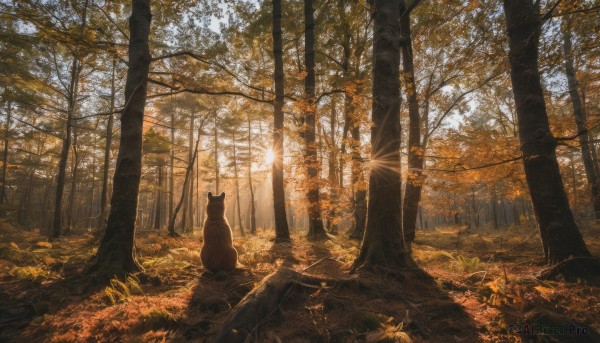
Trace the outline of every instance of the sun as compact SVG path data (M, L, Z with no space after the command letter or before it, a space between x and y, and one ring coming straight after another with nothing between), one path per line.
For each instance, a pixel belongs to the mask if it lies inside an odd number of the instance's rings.
M265 164L269 165L273 163L275 158L275 155L273 150L271 149L269 149L265 151Z

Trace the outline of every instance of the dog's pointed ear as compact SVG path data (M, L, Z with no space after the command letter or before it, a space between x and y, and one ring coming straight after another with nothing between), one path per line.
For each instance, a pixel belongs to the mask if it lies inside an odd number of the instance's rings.
M223 200L225 197L225 192L222 192L220 195L220 196Z
M208 199L210 199L214 196L212 196L212 192L209 191L208 194Z

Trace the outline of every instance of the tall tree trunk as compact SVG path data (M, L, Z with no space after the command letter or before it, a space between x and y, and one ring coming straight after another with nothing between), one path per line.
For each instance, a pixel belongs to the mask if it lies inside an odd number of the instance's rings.
M337 220L337 209L339 205L339 191L337 156L338 154L335 142L335 135L337 120L336 106L334 101L332 98L330 117L330 128L328 165L329 195L329 208L327 222L329 232L333 233L337 233L338 229Z
M237 157L236 138L235 133L232 133L233 151L233 163L234 171L235 185L236 193L237 213L241 236L245 236L241 214L240 192L239 185L239 175L238 170ZM234 215L235 217L235 212Z
M343 54L343 63L344 79L355 88L353 92L344 92L344 104L345 120L342 137L342 145L340 151L340 171L339 175L340 185L340 190L343 190L343 180L344 158L346 151L346 141L350 142L351 164L351 176L352 202L353 215L352 226L350 230L350 238L355 239L363 239L366 220L367 208L366 200L367 188L364 175L364 163L361 153L361 139L359 114L354 103L355 94L362 94L362 84L360 81L364 76L361 71L361 59L363 48L356 41L353 50L351 43L353 39L348 17L345 12L346 0L338 0L338 9L342 22L344 34L342 42ZM352 68L351 56L355 57L355 62ZM348 141L346 137L349 130L351 136Z
M200 191L200 185L199 181L200 179L199 177L200 173L199 162L199 158L197 158L196 161L196 187L195 191L196 197L196 215L197 223L201 226L203 223L203 219L202 215L204 211L203 212L201 208ZM198 135L198 139L201 139L201 130L199 130ZM202 199L204 198L203 196Z
M509 226L507 213L506 208L506 202L504 198L502 196L501 199L501 205L503 217L504 227L508 227Z
M171 237L178 237L182 236L175 232L175 222L178 214L181 208L185 201L188 188L188 184L191 180L191 175L193 171L194 163L197 156L198 147L199 143L199 139L200 135L198 135L198 139L196 141L194 151L192 157L188 163L186 170L184 181L182 188L182 193L180 198L170 218L168 230Z
M168 213L167 218L171 218L173 215L174 206L175 178L174 171L175 151L175 118L174 111L171 111L170 116L170 141L169 166L169 192ZM169 232L172 236L176 233L171 231L169 225Z
M351 76L351 48L352 34L348 17L346 14L346 0L337 0L337 7L343 32L343 37L341 41L341 45L343 53L342 62L343 78L346 86L350 86L352 81L356 81L358 75ZM344 178L345 160L347 135L350 128L351 118L350 119L353 94L348 91L344 92L344 123L342 133L341 142L338 165L338 171L339 189L342 193L344 189ZM360 56L357 56L356 66L358 71L360 67Z
M492 186L490 203L493 220L494 229L497 230L499 229L498 219L497 206L497 201L496 190L495 186L496 185Z
M6 193L6 181L8 162L9 135L10 130L12 111L12 102L8 100L7 105L6 124L3 141L4 145L2 160L2 178L1 180L2 184L0 190L0 217L6 216L6 212L4 208Z
M115 104L116 89L115 85L116 69L116 59L113 59L112 63L111 84L110 107L109 115L106 128L106 141L104 155L103 175L102 184L100 217L99 218L99 227L104 228L106 224L106 211L108 204L108 183L110 168L110 157L113 134L113 127L114 117L113 113Z
M519 133L525 173L541 236L545 257L550 264L556 264L571 257L589 257L590 255L572 214L564 188L558 165L555 151L557 143L550 130L538 65L538 46L541 27L541 20L538 7L534 5L532 0L505 0L504 5L509 43L509 59L512 85L519 126ZM561 264L561 275L570 278L572 273L582 276L580 268L574 268L570 263Z
M513 217L513 224L516 226L520 226L521 224L520 215L519 213L515 202L514 201L512 205Z
M306 76L304 80L304 94L306 102L303 117L302 135L305 143L304 162L306 169L306 180L309 223L309 231L308 236L312 239L321 239L326 237L326 233L323 225L321 203L320 199L319 164L317 153L316 130L315 71L314 50L315 39L314 38L314 13L312 0L305 0L304 5L305 27L305 60Z
M62 207L66 172L66 168L71 142L71 132L73 124L73 118L75 114L77 103L79 79L82 67L79 58L75 56L72 63L69 86L67 93L67 111L66 134L63 142L60 159L55 200L55 205L53 221L53 227L52 238L59 238L62 230ZM83 7L82 22L80 28L80 33L82 37L85 33L85 29L87 24L87 14L88 0L86 0ZM71 212L68 217L71 218Z
M163 193L163 166L161 162L157 167L158 171L158 187L156 201L154 216L154 229L157 230L161 229L162 223Z
M66 174L66 169L71 143L71 135L73 123L73 118L75 110L79 76L81 70L79 66L79 61L75 58L72 63L68 97L68 102L66 126L66 131L62 146L58 170L56 192L54 206L53 227L52 238L60 238L62 231L62 208L64 191Z
M273 195L276 242L289 241L290 238L288 224L286 216L283 162L284 144L284 116L283 111L284 99L283 51L281 21L281 0L272 0L273 8L272 34L273 38L274 72L274 86L275 90L274 109L273 144L273 148L274 158L272 168L272 183Z
M401 204L401 180L400 147L401 142L399 66L400 62L400 34L398 25L400 8L400 0L374 0L372 6L374 19L373 40L373 63L372 118L371 139L372 149L367 224L359 255L353 264L353 270L363 265L369 267L380 266L395 268L411 264L410 251L406 249L401 228L402 223Z
M251 118L249 112L247 117L248 123L248 136L247 145L249 157L248 168L248 185L250 193L250 205L249 209L250 213L250 221L249 225L251 234L256 234L256 217L255 198L253 182L252 175L252 146L251 141L252 143Z
M27 181L21 187L22 191L19 203L17 221L20 226L27 228L29 223L29 216L30 214L29 207L33 181L34 175L32 170L27 177Z
M47 209L48 205L48 199L50 195L51 185L52 187L52 181L48 182L46 182L44 186L43 197L44 198L40 199L41 203L41 226L42 230L46 230L48 226L47 223L47 217L48 213Z
M350 238L355 239L362 239L364 234L367 212L367 205L366 201L367 189L367 185L365 181L364 170L364 162L361 153L361 137L359 116L354 105L354 96L349 93L345 93L345 109L347 113L347 122L351 136L350 142L351 162L351 178L353 198L353 220L352 227L350 231ZM359 94L363 88L359 84L356 84L356 93Z
M121 136L116 168L114 175L114 189L111 200L111 207L105 234L98 250L96 263L90 268L88 272L95 272L104 277L110 277L142 270L135 258L134 242L138 195L141 175L144 108L146 103L148 75L151 61L149 42L151 15L150 0L132 0L132 11L129 21L130 36L129 47L129 65L125 89L125 105L121 118Z
M220 194L219 186L220 178L220 168L218 158L218 152L219 148L218 141L218 132L217 115L215 112L214 123L214 130L213 134L214 138L214 149L215 171L215 177L216 193L214 194Z
M194 187L194 165L192 162L192 168L190 177L189 188L187 194L187 204L186 208L188 213L187 218L187 227L189 232L193 231L194 225L194 207L193 203ZM192 149L192 145L194 141L195 119L195 114L196 113L192 112L190 121L189 140L188 161L193 159L194 150ZM200 137L198 134L198 141Z
M414 74L412 42L410 23L410 13L406 10L404 1L402 0L401 10L404 14L400 17L400 32L403 39L401 47L404 81L404 86L407 97L409 116L408 161L408 168L406 185L403 204L403 230L404 238L408 248L410 248L410 244L414 241L415 235L417 215L420 202L422 185L424 181L423 170L423 151L421 148L421 120L419 112L419 105L417 97L417 91Z
M364 234L365 227L367 216L367 204L366 200L367 190L367 185L365 181L364 170L364 162L362 161L361 150L361 143L360 126L355 117L356 115L353 110L351 110L350 117L352 122L351 125L351 137L352 177L352 185L354 194L353 213L353 226L350 237L354 239L362 239ZM352 99L349 100L351 103Z
M78 124L74 123L73 128L73 138L72 151L73 151L71 180L69 198L68 202L67 217L67 222L66 231L70 232L74 229L75 223L75 203L77 192L77 182L79 165L78 140L78 134L77 125Z
M92 165L91 182L89 204L87 215L88 222L86 227L90 229L94 226L92 221L94 209L95 201L95 182L96 160L96 155L94 152L92 155ZM97 141L95 136L94 139L94 146L97 146Z
M575 165L575 161L574 154L576 154L572 151L569 158L570 162L571 176L571 191L573 195L571 204L570 204L575 216L577 217L578 210L579 208L578 204L577 179L577 175Z
M563 36L565 60L565 68L568 84L570 97L572 105L577 128L579 136L578 137L581 147L582 158L588 183L591 186L592 200L596 220L600 220L600 182L599 175L596 175L590 144L590 136L588 132L586 115L582 101L579 92L579 83L576 76L576 71L574 66L571 35L571 25L572 19L568 15L563 22Z

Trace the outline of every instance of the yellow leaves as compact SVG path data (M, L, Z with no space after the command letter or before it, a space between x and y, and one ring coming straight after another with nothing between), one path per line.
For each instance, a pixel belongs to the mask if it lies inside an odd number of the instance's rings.
M410 147L410 152L411 152L415 155L423 155L424 153L424 149L422 147L418 146L414 146Z
M412 73L408 72L404 72L402 76L405 90L408 96L412 96L416 93L414 80L410 80L412 79ZM413 82L408 82L411 81Z
M35 281L42 278L49 276L48 272L41 268L36 266L25 266L23 267L16 267L12 269L9 273L9 275L17 279L22 280Z
M95 42L97 39L97 32L94 30L86 30L85 32L84 39L90 42Z
M44 264L49 265L53 264L57 262L56 259L55 259L51 257L46 255L46 256L43 257L43 260Z
M577 10L577 9L581 8L582 4L582 0L572 0L570 1L562 1L558 4L557 8L560 12L564 13L565 12L572 12Z
M552 299L555 293L555 291L553 288L547 287L541 285L537 285L539 286L534 287L537 292L539 292L540 296L548 301L552 301Z
M31 247L34 249L52 249L52 247L53 247L51 243L45 241L41 241L36 243Z
M406 177L406 181L414 186L423 186L426 179L426 178L423 174L418 172L417 170L409 169Z

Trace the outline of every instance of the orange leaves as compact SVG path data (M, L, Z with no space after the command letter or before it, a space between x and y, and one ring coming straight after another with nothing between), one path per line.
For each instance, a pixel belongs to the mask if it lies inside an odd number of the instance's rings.
M307 99L302 99L304 100L300 100L293 102L294 106L297 110L301 112L305 112L314 113L316 109L316 104L312 102Z
M481 2L478 0L472 0L465 8L466 11L473 11L478 8L481 7Z

